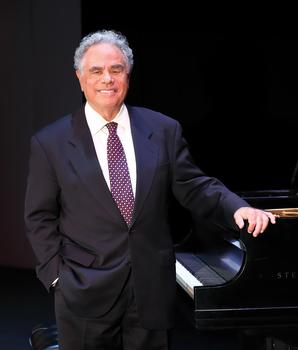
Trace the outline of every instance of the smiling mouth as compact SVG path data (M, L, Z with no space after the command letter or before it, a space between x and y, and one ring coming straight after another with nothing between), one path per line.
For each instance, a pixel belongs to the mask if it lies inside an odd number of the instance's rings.
M97 89L96 92L104 94L109 94L116 93L116 90L114 89Z

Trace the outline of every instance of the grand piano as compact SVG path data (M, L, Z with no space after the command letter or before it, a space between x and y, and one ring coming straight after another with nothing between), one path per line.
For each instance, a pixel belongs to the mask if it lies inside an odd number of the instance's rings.
M278 190L238 192L240 196L247 200L253 206L271 211L277 216L277 224L269 226L265 232L256 238L247 233L246 227L239 232L230 231L225 228L202 222L195 222L189 235L176 246L176 278L178 285L178 303L179 311L183 318L197 330L223 330L234 329L245 335L250 335L249 339L245 336L244 348L251 349L277 349L277 344L283 349L296 349L296 336L298 328L298 259L297 255L298 237L298 215L297 162L291 181L291 189Z

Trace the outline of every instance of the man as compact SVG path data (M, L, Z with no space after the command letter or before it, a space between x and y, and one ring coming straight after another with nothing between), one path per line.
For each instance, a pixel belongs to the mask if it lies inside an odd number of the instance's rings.
M133 55L124 36L112 31L100 31L84 37L75 53L75 70L87 102L84 108L59 120L40 131L32 138L30 163L25 208L25 216L28 237L38 258L37 275L47 289L55 288L55 309L61 350L122 349L128 350L167 349L167 339L166 330L173 326L175 287L175 258L168 218L169 195L171 191L180 203L198 217L218 221L233 228L244 226L244 221L248 220L248 232L256 236L265 230L269 222L276 223L272 214L251 207L217 180L207 176L194 164L182 135L181 127L177 121L152 110L125 105L124 101L129 87L129 80L133 64Z

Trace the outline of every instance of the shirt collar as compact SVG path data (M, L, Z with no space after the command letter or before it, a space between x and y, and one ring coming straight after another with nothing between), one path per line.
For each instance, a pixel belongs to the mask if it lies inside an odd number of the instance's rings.
M104 132L108 132L106 127L104 126L108 123L106 119L105 119L97 112L92 108L88 102L86 102L85 109L85 113L88 126L93 137L95 135L102 130ZM130 121L127 109L127 108L124 103L120 109L118 113L112 121L118 123L118 127L123 128L126 130L130 128Z

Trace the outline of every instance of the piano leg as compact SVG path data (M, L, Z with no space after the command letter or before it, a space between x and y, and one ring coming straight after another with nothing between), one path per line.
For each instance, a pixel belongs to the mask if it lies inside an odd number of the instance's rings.
M266 338L266 345L267 345L266 349L271 350L286 350L297 349L290 346L284 342L278 339L270 337Z
M244 330L240 332L240 338L241 350L298 350L298 346L296 342L293 342L293 339L285 337L276 336L268 335L268 333L258 331L250 330Z
M266 342L266 338L264 335L256 333L255 331L251 330L243 330L241 331L240 332L240 338L241 350L269 350L270 348L267 349Z

